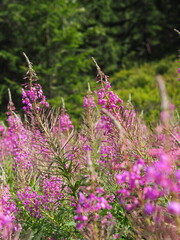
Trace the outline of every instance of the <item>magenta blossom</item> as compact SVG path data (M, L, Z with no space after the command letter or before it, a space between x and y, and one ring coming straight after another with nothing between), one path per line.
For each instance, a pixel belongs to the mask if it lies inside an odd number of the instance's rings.
M83 108L94 108L96 105L94 99L94 97L92 96L86 96L88 97L85 96L83 100Z
M68 114L66 113L62 113L64 114L60 115L60 129L63 131L72 130L74 127L72 123Z
M180 203L178 203L180 202L170 201L167 207L170 213L172 213L172 214L180 216Z
M23 110L27 113L31 112L33 110L39 111L41 107L46 106L44 107L49 107L49 103L47 101L46 103L46 98L43 94L42 88L40 84L34 83L32 83L32 86L28 84L25 84L23 89L22 90L22 102L25 106L24 105Z
M33 69L32 68L30 72L29 70L24 78L29 80L27 83L23 84L22 93L22 102L24 105L23 109L26 113L30 113L32 110L39 111L40 109L41 108L45 106L45 107L49 107L49 103L46 101L46 97L44 96L42 88L40 84L36 83L36 82L38 79Z

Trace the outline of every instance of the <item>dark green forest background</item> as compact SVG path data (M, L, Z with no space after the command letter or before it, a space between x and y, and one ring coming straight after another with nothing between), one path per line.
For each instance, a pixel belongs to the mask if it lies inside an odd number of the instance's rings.
M127 101L130 93L133 104L138 111L143 110L146 120L157 119L159 112L160 101L155 76L161 73L165 80L169 96L178 109L180 97L178 90L179 86L177 68L178 70L177 56L180 45L180 38L173 28L180 29L180 5L179 0L58 0L0 0L0 94L1 120L5 116L8 100L7 88L11 89L13 100L18 110L21 108L21 85L24 81L23 77L27 70L27 65L22 52L25 52L31 61L43 87L50 104L56 106L61 106L61 97L64 97L68 111L75 121L81 115L82 96L86 94L87 85L89 81L93 89L96 70L91 58L92 55L106 74L111 76L112 86L122 99Z

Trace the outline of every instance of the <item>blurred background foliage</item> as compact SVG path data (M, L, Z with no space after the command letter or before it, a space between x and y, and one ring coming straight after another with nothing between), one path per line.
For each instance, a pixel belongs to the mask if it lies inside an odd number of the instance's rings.
M179 96L178 92L177 53L180 43L178 34L172 30L180 28L180 7L179 0L128 0L124 1L102 0L40 0L36 1L28 0L0 0L0 95L1 119L5 118L8 99L7 88L10 88L17 109L21 109L21 85L24 81L23 76L27 70L27 65L21 52L26 53L33 64L47 97L52 105L57 106L61 105L61 97L65 98L66 106L75 123L82 112L82 96L86 94L87 83L90 82L93 89L96 70L91 58L92 55L106 74L111 76L112 86L123 100L127 101L131 93L132 102L138 111L143 110L146 120L158 119L160 102L155 76L159 73L164 77L170 99L178 107Z
M118 95L126 102L130 100L134 107L139 113L143 113L145 120L150 121L154 123L159 119L160 109L160 103L161 101L157 82L155 77L159 74L162 75L163 79L165 82L166 88L170 103L174 105L177 110L180 106L180 96L179 92L180 88L179 84L177 71L178 65L177 57L170 56L161 60L145 63L140 66L136 65L132 67L123 69L116 73L114 75L111 79L112 84Z

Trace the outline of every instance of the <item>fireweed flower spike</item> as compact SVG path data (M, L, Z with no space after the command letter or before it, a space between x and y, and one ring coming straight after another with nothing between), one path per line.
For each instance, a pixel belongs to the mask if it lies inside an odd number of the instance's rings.
M49 103L46 100L46 98L43 93L42 88L40 84L36 83L38 80L38 78L33 68L31 63L25 53L22 54L25 56L25 57L28 64L28 71L25 76L24 79L30 81L24 84L23 83L22 94L22 102L25 106L23 108L24 111L28 114L35 110L36 114L42 107L49 107Z
M103 142L101 143L100 150L101 157L99 161L100 165L104 167L111 166L112 170L113 171L119 168L118 165L120 164L118 154L119 156L119 147L117 143L119 138L118 130L114 130L116 129L114 122L111 117L104 113L104 109L108 111L118 122L120 118L120 110L123 108L122 103L123 101L112 91L110 91L111 86L109 81L109 77L104 74L94 59L95 58L92 58L95 63L97 69L97 73L96 82L99 83L99 87L95 92L96 97L97 95L98 100L98 104L102 109L101 114L101 118L97 126L97 131L103 132L104 138Z

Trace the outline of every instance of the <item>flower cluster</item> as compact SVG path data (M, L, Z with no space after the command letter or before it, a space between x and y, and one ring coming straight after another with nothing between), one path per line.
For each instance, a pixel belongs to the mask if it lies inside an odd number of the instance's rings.
M92 234L100 236L100 231L101 233L104 231L104 236L107 234L106 231L115 224L115 220L111 213L109 211L113 207L109 204L110 202L110 198L109 200L106 194L105 196L105 191L101 188L96 188L95 192L93 193L88 192L84 194L80 191L79 196L77 207L75 212L78 214L74 217L74 219L77 223L75 228L79 229L85 236L87 231L88 232ZM95 232L95 225L97 225L98 223L99 229L99 233ZM103 216L102 212L104 212Z
M86 96L85 96L83 100L83 108L90 108L91 109L95 107L96 105L94 99L94 97L90 95Z
M23 106L23 110L27 113L30 113L32 110L39 111L41 107L46 106L44 107L49 107L49 103L46 101L46 97L43 94L42 88L40 84L34 83L33 82L32 86L28 84L23 84L24 88L22 88L22 103L26 106Z
M174 176L174 163L173 156L169 156L168 154L163 153L159 155L159 160L154 163L147 168L147 173L146 177L148 182L151 183L151 182L156 184L157 185L161 186L162 190L165 193L163 194L168 194L171 192L177 192L178 194L178 188L176 176Z
M98 104L102 106L102 108L104 108L111 111L112 112L116 109L118 109L123 106L122 105L123 101L112 91L109 91L109 90L111 87L110 83L108 81L108 77L104 75L105 81L103 78L101 81L101 88L95 91L96 96L97 94L98 100ZM99 83L99 78L98 81Z
M33 190L29 187L25 187L27 188L23 191L18 191L17 195L19 199L25 207L31 214L33 217L37 218L41 218L43 213L41 212L49 210L50 206L54 208L60 205L60 200L61 200L63 196L62 189L62 182L60 178L53 176L50 179L46 178L40 183L41 189L38 191Z
M64 134L68 133L74 129L74 127L70 118L69 114L68 114L66 109L65 106L64 100L62 98L62 105L64 106L62 106L60 114L56 120L53 127L53 132L56 134L62 133Z
M10 193L9 188L8 186L2 187L4 186L1 186L0 193L1 198L0 207L0 238L4 239L2 240L11 239L12 235L16 233L21 231L21 225L16 223L17 208L15 202L14 202Z
M121 187L121 189L116 192L118 196L120 202L126 209L126 210L130 211L140 206L139 198L139 194L142 194L142 186L144 186L145 182L144 174L142 173L144 169L145 163L142 159L140 159L136 161L132 167L132 169L128 171L124 171L120 174L117 174L116 177L117 185L118 183Z
M128 211L132 213L135 212L139 212L142 208L141 214L143 213L147 215L152 217L153 221L157 224L161 225L165 222L171 221L175 226L174 217L167 216L167 213L171 214L175 216L180 216L180 200L179 196L180 182L180 175L179 170L176 169L176 163L179 158L176 151L172 151L166 154L162 149L151 149L150 153L154 155L159 159L152 162L154 163L149 164L145 161L141 159L137 161L127 170L122 171L122 173L116 175L116 180L121 189L116 192L119 199L121 205ZM174 227L169 224L169 231L172 232ZM151 222L149 224L152 228ZM164 199L170 199L168 201Z
M137 198L135 198L135 192L139 190L140 195L137 196L142 200L148 199L156 202L159 197L166 196L173 193L173 196L178 196L180 184L179 170L174 171L172 162L173 158L164 153L159 155L159 160L147 166L143 160L139 160L134 163L131 170L127 171L123 171L121 174L117 174L116 177L117 184L121 185L121 190L117 191L117 193L120 197L120 201L123 205L125 199L131 198L132 204L126 205L126 209L132 209L136 206L139 206L139 202Z
M97 221L99 217L99 215L97 214L94 213L96 213L103 209L107 209L110 210L111 208L107 201L104 197L98 197L97 195L93 194L86 196L82 193L79 194L79 199L76 211L76 213L79 215L74 217L75 221L79 221L82 223L77 224L77 228L81 229L82 228L86 225L88 220L88 216L85 216L93 213L96 215L94 215ZM82 215L85 214L87 215Z
M41 217L41 213L40 209L43 205L43 209L47 209L47 207L45 205L46 202L43 195L38 194L36 191L32 191L30 187L26 187L26 188L22 193L21 191L17 192L17 195L19 199L26 208L31 214L33 217L37 218Z
M68 114L66 113L62 113L60 116L60 130L63 131L68 131L73 129L74 127L72 123Z
M2 159L6 157L6 154L14 154L15 164L25 168L29 168L31 164L29 160L29 156L30 152L28 148L26 152L25 149L23 149L27 146L28 138L29 140L29 135L27 131L25 129L21 120L19 116L12 114L8 116L8 122L9 126L7 130L2 132L1 145L1 152L0 152ZM9 152L6 151L7 147L9 150ZM25 147L23 148L22 149L22 145Z
M23 106L23 109L27 114L31 112L32 111L39 111L41 107L46 106L44 107L49 107L49 103L46 100L46 98L43 92L41 85L35 82L38 80L38 79L33 69L31 69L25 74L27 75L23 78L26 79L30 80L24 84L23 83L22 94L22 103L26 106Z
M13 114L12 114L8 116L8 122L9 126L7 130L2 132L1 145L1 149L0 154L2 158L7 158L6 154L7 155L12 154L14 158L14 170L18 168L22 170L23 169L29 170L33 168L32 167L36 165L36 161L35 161L39 154L41 155L45 153L45 141L39 131L33 132L35 131L32 132L25 128L19 115ZM39 142L43 142L44 145L42 146L36 142L38 140ZM8 147L9 151L7 152L6 150Z

